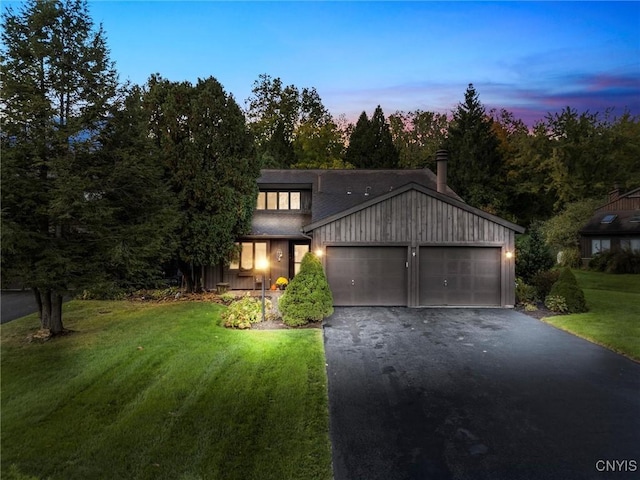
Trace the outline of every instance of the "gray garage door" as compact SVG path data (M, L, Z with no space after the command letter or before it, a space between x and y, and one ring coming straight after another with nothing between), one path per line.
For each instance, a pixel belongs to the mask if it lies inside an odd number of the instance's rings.
M329 284L333 293L334 305L339 306L407 306L407 248L403 247L326 247L326 271Z
M426 306L430 305L457 306L499 306L501 301L500 248L440 247L421 247L419 252L420 258L420 271L419 278L420 304Z

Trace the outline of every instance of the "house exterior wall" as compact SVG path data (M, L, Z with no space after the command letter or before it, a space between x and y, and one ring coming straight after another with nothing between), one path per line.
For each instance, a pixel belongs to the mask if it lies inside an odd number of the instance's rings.
M623 196L614 201L611 202L596 209L596 212L601 212L623 210L633 210L640 209L640 192L633 195L627 196Z
M312 250L325 250L325 246L350 245L390 245L406 246L411 260L408 270L409 286L409 306L418 306L417 289L419 249L432 246L501 247L501 305L506 306L513 306L515 302L515 258L506 259L506 252L513 252L515 247L515 232L511 229L463 209L416 190L409 190L400 194L316 228L313 232Z

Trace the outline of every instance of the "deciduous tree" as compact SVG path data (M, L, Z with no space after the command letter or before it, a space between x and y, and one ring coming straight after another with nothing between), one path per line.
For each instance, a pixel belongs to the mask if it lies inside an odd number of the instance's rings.
M435 168L435 152L445 144L449 121L446 114L417 110L408 112L397 112L389 116L390 129L394 145L399 153L399 167L404 168Z

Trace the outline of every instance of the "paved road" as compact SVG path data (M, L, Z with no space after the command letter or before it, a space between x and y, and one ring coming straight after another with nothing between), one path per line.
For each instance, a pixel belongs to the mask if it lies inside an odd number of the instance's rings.
M24 316L37 311L37 306L34 295L31 291L9 291L3 290L0 294L0 323L6 323L10 321Z
M335 480L475 479L614 479L639 478L640 468L640 364L511 310L479 309L340 308L326 321L324 331L329 387L331 431Z

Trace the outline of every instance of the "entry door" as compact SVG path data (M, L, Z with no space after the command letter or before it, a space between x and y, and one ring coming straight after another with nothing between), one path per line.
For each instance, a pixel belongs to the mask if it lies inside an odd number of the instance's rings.
M420 304L424 306L432 305L453 306L499 306L501 302L500 248L466 247L421 247L419 252L420 258L419 266L420 270L419 275Z
M407 306L407 247L326 247L326 273L336 306Z

